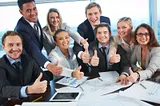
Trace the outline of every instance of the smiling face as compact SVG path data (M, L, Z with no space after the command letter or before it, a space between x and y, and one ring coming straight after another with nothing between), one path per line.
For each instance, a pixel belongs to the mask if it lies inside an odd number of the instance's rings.
M24 3L21 10L19 10L21 14L22 14L24 18L30 22L34 22L33 23L37 22L38 16L38 12L36 7L35 2L27 2L29 3Z
M96 6L93 7L89 9L87 9L86 14L86 16L88 20L92 26L96 26L96 25L100 24L100 19L101 13L98 7Z
M137 31L136 35L136 39L139 44L143 46L148 44L150 40L150 36L148 30L146 28L142 27L140 27Z
M70 38L67 32L63 31L59 32L56 36L56 44L60 49L61 51L66 50L67 50L70 44Z
M20 56L22 53L22 41L20 37L18 36L7 36L4 41L3 45L2 46L3 49L9 57L15 60L17 60Z
M49 24L54 27L58 27L60 23L60 18L57 12L50 12L49 15L48 20L49 18Z
M131 34L132 28L128 23L124 21L121 21L117 23L118 37L119 35L122 39Z
M110 36L110 33L107 27L99 27L97 30L96 37L100 44L105 46L106 45L108 44Z

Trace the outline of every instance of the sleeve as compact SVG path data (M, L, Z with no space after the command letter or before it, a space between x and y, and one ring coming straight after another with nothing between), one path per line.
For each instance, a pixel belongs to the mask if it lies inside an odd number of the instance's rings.
M159 69L160 69L160 61L159 63L160 57L160 50L158 51L157 51L153 53L151 53L151 55L149 63L146 69L139 72L140 76L140 80L142 80L146 79L151 78L152 75Z
M44 65L48 60L42 53L39 48L28 35L30 33L25 32L27 31L21 30L17 30L18 34L19 32L20 34L23 38L24 47L28 54L30 54L36 61L40 66L44 67Z
M79 33L75 31L71 28L65 23L64 24L63 23L64 27L69 34L69 36L71 36L80 46L80 42L83 38L82 35L81 37Z
M67 68L61 63L62 61L60 60L59 60L61 56L58 55L58 53L52 50L51 53L50 52L48 59L49 57L49 59L52 63L56 63L57 60L58 62L58 66L60 66L64 69L63 70L61 74L61 76L65 76L70 77L72 76L72 73L74 70ZM65 61L63 61L63 62L64 62Z
M14 86L10 85L10 83L8 81L7 76L4 69L2 68L0 68L0 73L1 77L0 78L0 96L6 98L10 98L19 99L20 97L20 90L22 86Z

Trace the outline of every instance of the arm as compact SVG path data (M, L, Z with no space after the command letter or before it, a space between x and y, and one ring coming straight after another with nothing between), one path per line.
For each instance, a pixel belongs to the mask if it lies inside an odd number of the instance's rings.
M65 28L68 33L69 33L69 37L70 35L76 42L77 43L80 45L82 42L81 42L83 39L82 35L81 37L79 33L75 31L71 28L65 23L63 24L64 30Z
M40 66L44 67L44 65L48 60L42 53L40 49L35 43L35 41L34 43L31 37L30 37L28 32L24 30L19 30L21 29L17 30L17 32L19 32L23 38L24 48L27 52L27 53L33 57Z
M149 62L148 65L145 70L140 71L138 72L140 76L140 80L142 80L150 78L159 68L160 70L160 61L159 63L160 57L160 47L155 47L157 48L152 49L149 55L148 56L150 55L148 62Z
M0 76L1 74L0 81L0 96L3 97L8 98L12 98L19 99L20 97L20 90L22 86L14 86L10 84L7 78L6 71L2 68L0 68Z

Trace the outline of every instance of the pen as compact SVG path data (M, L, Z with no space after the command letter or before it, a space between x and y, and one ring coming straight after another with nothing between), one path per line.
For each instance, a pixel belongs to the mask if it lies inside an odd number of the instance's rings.
M141 83L140 84L144 89L148 89Z
M81 86L80 84L80 88L83 92L84 90Z
M98 78L99 80L103 82L103 81L99 76Z
M41 96L36 99L31 102L35 102L41 99L43 97Z

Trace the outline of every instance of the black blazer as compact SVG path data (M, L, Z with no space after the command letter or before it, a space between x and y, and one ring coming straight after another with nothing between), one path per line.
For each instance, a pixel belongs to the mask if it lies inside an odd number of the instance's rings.
M40 41L38 37L39 36L35 29L22 17L21 17L18 22L15 28L15 32L16 31L22 36L23 40L23 46L27 53L33 57L39 65L43 67L46 61L49 61L42 53L41 51L43 47L43 34L42 29L40 25L39 21L37 22L41 31L40 36Z
M125 72L129 74L129 69L130 65L128 59L127 59L125 50L119 45L117 45L117 54L120 54L121 59L119 63L116 63L112 65L109 64L109 62L107 62L107 69L105 66L105 58L98 46L98 42L97 40L93 42L92 42L89 47L89 51L91 55L91 57L93 56L94 52L94 50L97 50L97 55L99 58L99 65L96 67L90 66L92 67L90 68L94 68L92 70L94 69L95 71L95 68L98 68L96 69L100 72L107 71L116 71L120 74L123 72ZM111 46L111 43L109 49L110 51L110 48L114 46ZM109 50L108 52L109 54Z
M89 44L94 41L95 41L96 37L94 33L94 31L89 21L88 20L87 18L86 20L79 25L77 30L80 35L84 38L86 38L84 39L88 38L88 42ZM74 41L74 45L73 49L75 54L77 55L79 52L79 51L83 51L84 50L83 47L82 47L78 44L75 42ZM78 57L77 59L80 66L81 64L82 68L82 69L84 72L88 72L88 68L87 68L86 64L83 63L82 60L81 61ZM100 22L104 22L109 24L110 26L110 19L108 17L102 16L100 18Z
M38 77L41 71L43 74L42 80L47 80L49 82L48 78L45 74L37 64L34 59L33 59L28 55L25 53L24 52L21 56L22 74L15 69L10 63L8 59L5 54L1 59L0 57L0 76L1 74L0 81L0 104L5 103L3 102L7 101L7 98L11 98L20 99L20 89L24 86L28 85L33 84L33 83Z

